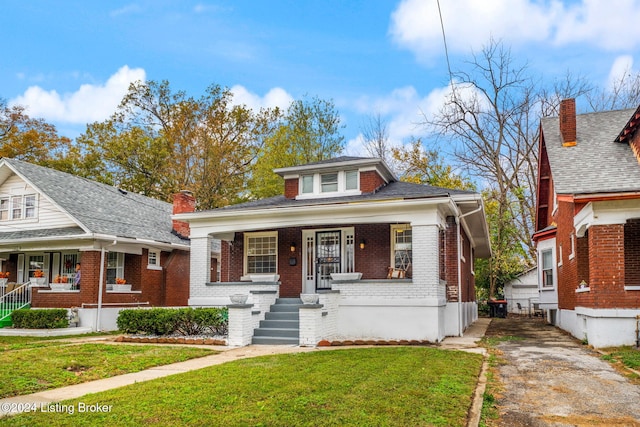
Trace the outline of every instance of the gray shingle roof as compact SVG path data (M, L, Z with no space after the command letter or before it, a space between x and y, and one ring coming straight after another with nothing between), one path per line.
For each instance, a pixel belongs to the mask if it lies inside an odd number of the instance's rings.
M640 165L627 143L613 142L635 111L635 109L629 109L577 115L576 119L577 131L577 145L573 147L563 147L559 129L559 117L541 119L541 123L555 189L557 194L583 194L640 191Z
M288 199L281 195L273 197L220 208L216 211L227 210L243 210L248 209L271 208L320 205L346 203L357 201L377 201L399 199L446 197L453 195L471 195L476 193L471 191L457 190L412 183L398 181L392 182L375 192L351 196L324 198L317 198L300 200Z
M80 236L85 235L85 231L79 227L68 227L64 228L59 228L41 229L4 232L0 233L0 241L13 241L22 239L45 238L45 237L56 238L74 236Z
M189 242L172 233L172 205L168 203L130 192L124 192L114 187L52 169L13 159L5 158L4 160L33 185L67 212L92 233L122 237L143 239L166 243L184 244Z

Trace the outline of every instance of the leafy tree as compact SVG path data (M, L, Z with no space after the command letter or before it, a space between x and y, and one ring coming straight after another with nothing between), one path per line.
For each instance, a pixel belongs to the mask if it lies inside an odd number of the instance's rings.
M70 139L58 135L55 127L41 119L30 118L25 112L25 108L21 106L15 106L9 107L5 99L0 99L0 157L10 157L50 167L63 166L64 158L70 147Z
M266 139L264 144L261 148L252 169L252 175L249 181L248 186L251 196L255 198L263 198L282 194L284 183L281 177L273 173L273 169L292 166L330 159L336 156L343 150L344 137L338 133L342 127L340 123L340 117L332 101L323 100L316 97L310 99L306 98L294 101L288 108L275 132Z
M171 194L183 189L190 189L197 199L199 209L208 209L227 205L238 201L244 192L246 176L264 140L272 131L278 111L262 110L256 113L244 106L233 105L231 92L216 85L211 85L199 99L187 96L183 91L173 91L167 81L159 82L134 82L116 111L108 121L89 125L86 132L78 140L78 161L102 158L103 164L96 164L94 170L77 167L82 174L98 173L103 180L120 186L125 189L161 199L169 200Z
M401 180L414 183L427 184L438 187L468 190L475 190L475 186L469 179L454 172L452 166L445 164L439 153L435 150L425 150L421 139L414 139L408 147L393 148L391 151L393 159L399 164L403 165L404 169L401 173Z

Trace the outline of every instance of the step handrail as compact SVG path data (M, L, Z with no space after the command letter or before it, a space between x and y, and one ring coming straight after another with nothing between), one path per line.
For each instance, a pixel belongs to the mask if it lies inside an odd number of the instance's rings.
M32 289L31 282L29 281L18 285L12 290L3 294L0 298L0 322L10 317L12 312L27 307L31 305Z

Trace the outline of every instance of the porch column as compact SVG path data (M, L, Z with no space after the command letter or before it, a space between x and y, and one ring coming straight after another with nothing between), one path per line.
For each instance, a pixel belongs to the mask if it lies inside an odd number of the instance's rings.
M439 251L439 227L433 224L425 225L416 224L412 223L412 254L413 284L415 287L416 295L433 301L433 305L444 305L446 302L446 288L440 284L439 273L439 266L440 262Z
M189 281L190 285L189 301L189 305L192 305L191 300L207 296L206 283L210 281L211 269L211 250L212 238L209 236L203 237L191 238L190 245L190 277Z

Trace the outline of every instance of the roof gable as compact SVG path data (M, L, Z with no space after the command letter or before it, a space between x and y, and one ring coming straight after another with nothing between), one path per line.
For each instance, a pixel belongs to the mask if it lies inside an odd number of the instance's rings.
M14 159L5 158L0 160L0 170L7 166L71 217L88 233L147 240L167 243L184 244L185 240L181 239L172 232L172 205L167 203L134 193L123 191L113 187L63 172Z
M584 194L630 192L640 191L640 166L629 145L614 142L635 110L631 109L576 115L577 133L577 144L573 146L563 146L559 128L559 117L545 118L541 119L541 140L544 139L555 190L556 194Z

